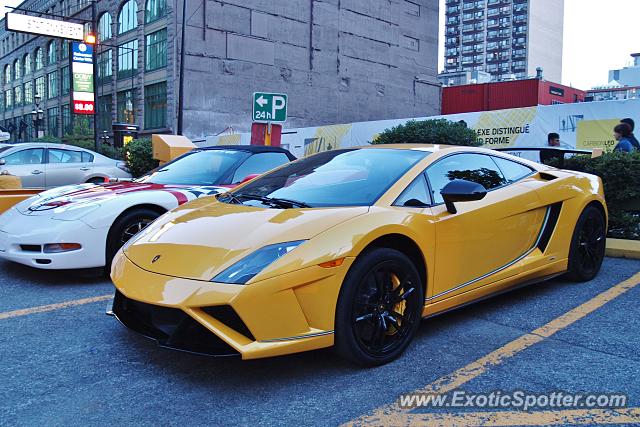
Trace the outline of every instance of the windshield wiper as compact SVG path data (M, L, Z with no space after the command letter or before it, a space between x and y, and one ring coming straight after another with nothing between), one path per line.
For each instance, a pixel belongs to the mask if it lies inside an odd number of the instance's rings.
M306 208L310 208L311 206L303 202L298 201L284 198L275 198L257 195L255 194L244 194L236 197L251 200L257 200L269 205L276 207L282 207L286 208L291 207Z
M233 194L229 192L225 193L221 193L216 196L219 201L222 201L221 198L224 197L228 198L228 202L229 201L236 204L243 204L241 200Z

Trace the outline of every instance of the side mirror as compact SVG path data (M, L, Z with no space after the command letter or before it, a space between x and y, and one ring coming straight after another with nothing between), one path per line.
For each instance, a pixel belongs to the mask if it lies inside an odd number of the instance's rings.
M6 164L6 160L4 158L0 158L0 166L4 166Z
M458 213L453 202L461 202L481 200L485 197L487 190L480 184L465 180L453 180L446 185L441 191L441 193L448 211L453 214Z
M251 174L249 175L248 175L240 182L241 184L253 179L261 174Z

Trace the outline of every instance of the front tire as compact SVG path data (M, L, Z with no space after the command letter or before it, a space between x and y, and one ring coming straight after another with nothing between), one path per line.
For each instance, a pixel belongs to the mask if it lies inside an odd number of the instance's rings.
M105 273L108 275L110 271L112 260L119 249L131 238L136 234L145 228L161 215L158 212L147 208L139 208L126 213L117 219L112 226L108 235L106 249L106 258Z
M405 254L392 249L378 248L366 252L359 257L345 278L338 301L336 313L335 347L338 353L345 358L360 365L373 366L385 364L397 358L411 342L420 324L424 302L423 289L419 275L414 264Z
M588 206L581 214L576 224L572 238L569 254L567 277L571 280L581 282L592 280L598 273L604 259L606 244L606 224L605 219L601 211L592 206Z

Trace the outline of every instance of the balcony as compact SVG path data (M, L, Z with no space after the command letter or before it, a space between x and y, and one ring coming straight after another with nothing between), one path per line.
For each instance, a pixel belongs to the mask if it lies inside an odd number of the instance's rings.
M446 0L446 4L447 6L452 5L456 5L460 3L460 0Z
M460 22L459 17L455 16L457 17L449 17L446 22L446 25L459 25Z
M465 33L471 32L475 32L476 30L473 24L464 24L462 27L462 32Z
M459 14L460 10L460 6L452 6L446 8L446 14L448 15Z
M459 29L456 27L448 27L445 33L448 36L458 36L459 34Z

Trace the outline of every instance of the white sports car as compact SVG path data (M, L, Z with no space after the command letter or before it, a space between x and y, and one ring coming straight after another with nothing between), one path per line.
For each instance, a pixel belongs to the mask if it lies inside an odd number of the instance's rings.
M89 184L62 187L44 192L16 205L0 216L0 258L43 269L68 269L108 267L117 250L128 240L165 212L196 198L223 192L249 178L295 159L287 150L275 147L251 146L220 146L203 149L197 149L157 169L151 173L133 182L114 183L101 185Z

